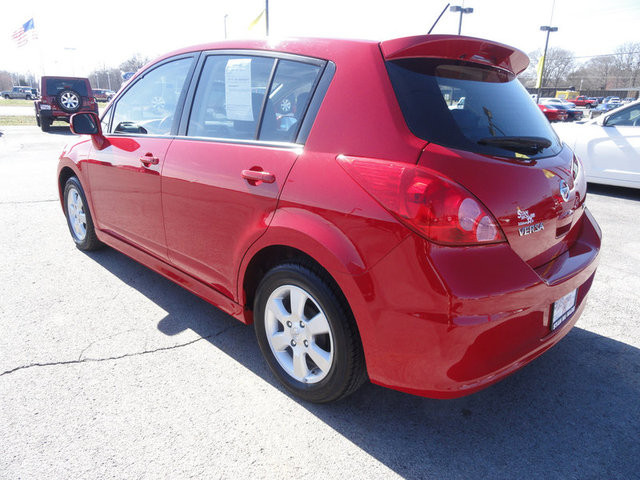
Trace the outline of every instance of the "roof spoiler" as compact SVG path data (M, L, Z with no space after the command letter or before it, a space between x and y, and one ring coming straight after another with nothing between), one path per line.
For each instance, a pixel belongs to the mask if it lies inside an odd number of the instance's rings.
M422 57L461 60L486 65L490 65L507 70L517 75L526 69L529 64L529 58L524 52L509 46L479 38L451 35L424 35L400 38L381 42L380 47L385 60Z

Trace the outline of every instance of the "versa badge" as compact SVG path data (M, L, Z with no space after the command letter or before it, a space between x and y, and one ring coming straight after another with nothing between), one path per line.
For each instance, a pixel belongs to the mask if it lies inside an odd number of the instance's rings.
M520 236L525 236L539 231L544 230L544 226L542 222L536 223L534 224L535 213L529 213L528 210L523 210L519 208L517 210L518 221L519 219L518 226L520 227L518 230Z

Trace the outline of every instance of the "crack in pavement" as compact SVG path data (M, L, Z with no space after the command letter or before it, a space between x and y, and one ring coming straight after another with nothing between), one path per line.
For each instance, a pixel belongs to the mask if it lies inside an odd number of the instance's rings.
M119 360L121 359L149 354L176 349L194 344L200 341L218 337L233 328L244 325L241 323L238 324L229 326L214 334L201 337L191 341L176 345L138 352L124 354L119 356L102 358L86 358L54 362L36 363L19 366L9 370L0 373L0 377L22 370L37 367L42 367L64 365L111 361Z
M42 203L57 202L60 200L58 199L46 199L44 200L38 200L16 201L0 201L0 205L6 205L21 204Z

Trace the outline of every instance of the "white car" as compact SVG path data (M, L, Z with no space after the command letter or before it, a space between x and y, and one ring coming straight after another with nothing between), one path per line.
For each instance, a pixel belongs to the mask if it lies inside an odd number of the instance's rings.
M592 120L582 123L557 124L553 126L562 141L572 148L576 155L582 160L585 170L587 181L594 183L640 188L640 101L636 101L610 111Z

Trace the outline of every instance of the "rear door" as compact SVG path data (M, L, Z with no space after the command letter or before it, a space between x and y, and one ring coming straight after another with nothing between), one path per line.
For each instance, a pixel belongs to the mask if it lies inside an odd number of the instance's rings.
M95 218L100 229L117 236L156 256L166 259L166 245L162 215L160 174L167 150L173 138L172 129L177 128L181 101L184 89L195 62L193 54L166 61L150 70L132 84L103 118L103 130L110 143L102 150L92 149L91 157L87 164Z
M244 252L266 229L275 210L280 192L290 170L301 151L297 136L312 93L324 65L323 61L303 58L276 58L256 53L224 52L204 55L197 85L191 95L193 106L183 117L180 134L170 146L163 169L162 184L162 198L169 258L174 265L201 279L229 297L234 298L235 272Z

